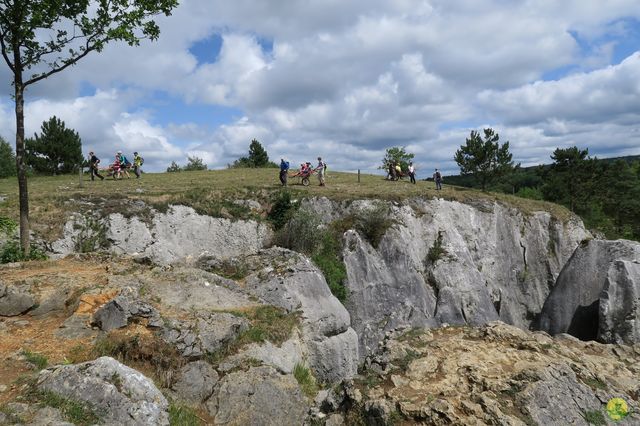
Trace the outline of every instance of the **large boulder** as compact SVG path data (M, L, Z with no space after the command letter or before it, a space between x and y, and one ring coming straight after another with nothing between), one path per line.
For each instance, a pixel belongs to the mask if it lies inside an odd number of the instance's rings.
M599 304L599 325L598 338L604 342L633 344L640 342L640 261L632 261L616 260L610 266L603 290L600 295Z
M32 295L27 290L7 285L0 283L0 316L16 316L24 313L31 309L36 303Z
M102 357L92 361L74 365L65 365L53 367L40 372L37 383L39 389L52 392L68 399L86 403L102 416L102 420L106 423L125 425L168 425L168 402L152 381L139 372L128 367L109 357Z
M255 367L245 371L232 372L224 377L221 381L218 389L212 398L206 404L208 411L215 419L215 424L222 425L237 425L241 426L264 425L302 425L306 416L309 404L305 399L296 380L290 375L279 374L276 370L270 367Z
M107 332L118 328L122 328L127 326L131 320L138 318L144 318L149 320L149 325L153 327L159 327L163 324L160 315L154 307L147 303L140 300L129 292L125 291L98 309L93 316L92 323L97 326L102 330Z
M640 259L640 243L624 240L611 241L607 240L586 240L579 246L562 270L552 291L545 302L536 327L553 335L567 333L584 340L592 340L597 338L599 329L600 296L608 280L616 280L619 275L614 270L610 275L610 268L616 260L624 260L631 261ZM612 334L605 331L602 337L614 338Z

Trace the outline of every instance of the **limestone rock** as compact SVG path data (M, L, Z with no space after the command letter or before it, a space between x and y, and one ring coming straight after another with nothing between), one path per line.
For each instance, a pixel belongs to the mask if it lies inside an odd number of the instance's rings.
M95 313L91 322L102 330L107 332L119 328L126 327L130 320L137 317L149 319L149 325L158 327L162 324L159 313L154 307L125 292L119 295L98 309Z
M278 373L271 367L255 367L245 371L239 371L228 374L221 380L219 388L214 395L207 403L207 407L211 415L215 417L215 423L221 425L271 425L275 426L286 425L302 425L306 416L308 406L297 382L291 375L282 375Z
M210 364L204 361L195 361L184 366L179 372L177 381L173 384L172 388L176 393L180 399L196 404L200 404L206 400L213 394L215 386L218 383L219 377L217 373Z
M599 326L598 339L606 342L631 344L640 342L640 262L632 262L620 260L616 260L611 265L608 272L604 287L599 299Z
M39 389L53 392L69 399L85 402L104 415L103 420L107 423L115 423L123 425L140 425L145 424L168 425L168 403L162 394L155 386L153 382L140 373L128 367L109 357L102 357L92 361L75 365L58 366L44 370L39 374L37 385Z
M308 258L285 249L274 248L261 251L262 261L269 266L246 278L246 290L265 303L282 308L289 312L300 311L302 318L302 339L309 352L308 365L321 381L334 382L353 376L357 371L358 350L357 335L350 327L350 316L346 309L331 293L322 273L314 266Z
M35 301L32 295L25 290L17 287L7 285L0 283L0 316L16 316L24 313L30 309L35 305Z
M561 333L567 333L585 340L592 340L598 337L599 325L598 321L600 297L608 278L615 279L616 275L615 271L609 274L610 268L615 260L626 260L631 261L640 259L640 243L623 240L610 241L604 240L592 240L585 242L579 246L562 270L552 291L545 303L541 312L537 328L553 335ZM615 337L603 331L607 337Z
M195 359L203 356L207 353L213 353L219 350L225 345L235 339L240 333L248 328L249 324L247 319L228 313L216 313L206 314L199 314L195 319L187 320L170 320L161 332L161 337L168 343L175 346L183 356Z

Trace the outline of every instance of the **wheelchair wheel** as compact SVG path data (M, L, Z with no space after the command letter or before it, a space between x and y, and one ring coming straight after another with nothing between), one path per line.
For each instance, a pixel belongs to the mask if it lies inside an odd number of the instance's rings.
M302 185L304 186L308 186L310 183L309 178L307 177L303 178L302 179Z

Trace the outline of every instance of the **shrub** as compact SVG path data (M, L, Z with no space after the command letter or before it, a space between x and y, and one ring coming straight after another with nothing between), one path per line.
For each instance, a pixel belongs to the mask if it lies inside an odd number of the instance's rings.
M32 245L28 256L25 256L18 241L14 240L8 240L0 249L0 264L18 262L32 260L46 260L47 257L46 253L36 246Z
M316 253L312 256L312 260L315 264L322 272L333 295L344 303L347 297L347 290L343 283L347 277L346 268L340 256L342 248L337 236L333 233L326 231L323 236L320 246Z
M374 248L378 248L380 241L388 229L393 225L394 221L389 218L389 206L382 202L377 202L372 207L362 210L355 215L355 225L356 229Z
M447 254L447 253L442 244L442 231L438 231L438 235L435 241L433 246L429 250L427 257L428 261L432 264L434 264L444 256Z
M299 210L278 232L276 236L276 241L277 245L299 252L307 254L312 254L318 246L318 229L321 223L319 218L313 213L303 210Z
M291 201L291 193L285 190L277 193L272 197L272 206L266 218L272 223L275 230L281 229L293 216L299 207L299 203Z

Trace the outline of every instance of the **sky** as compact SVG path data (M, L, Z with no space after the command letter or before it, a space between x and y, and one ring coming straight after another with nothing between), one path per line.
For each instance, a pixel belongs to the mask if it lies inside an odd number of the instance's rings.
M25 107L26 135L39 133L42 122L55 115L80 134L85 154L92 150L107 163L117 150L142 153L147 171L164 171L172 161L185 165L188 156L201 157L210 169L222 168L247 153L252 138L260 141L276 163L283 157L295 165L322 156L332 170L376 172L388 147L401 146L414 155L419 177L426 177L437 167L450 174L459 171L452 157L472 131L490 127L499 133L501 142L509 141L514 160L524 165L547 164L554 149L577 146L600 158L640 154L640 8L637 0L333 0L277 0L265 1L183 0L170 17L157 18L162 34L156 42L144 41L136 48L121 43L108 45L101 53L89 55L75 66L28 88ZM10 73L6 64L0 63L0 136L15 142L15 120Z

